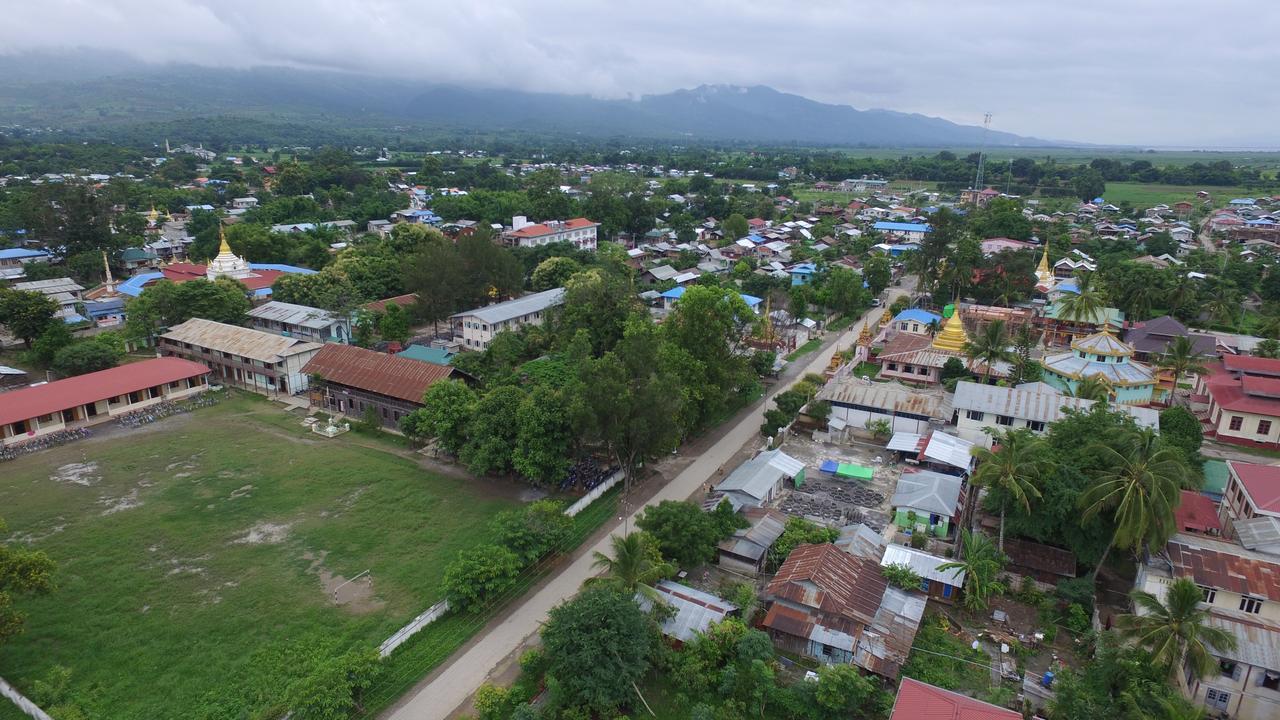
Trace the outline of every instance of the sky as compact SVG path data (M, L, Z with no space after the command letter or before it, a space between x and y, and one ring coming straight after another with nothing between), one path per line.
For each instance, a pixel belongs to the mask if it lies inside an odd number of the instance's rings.
M0 53L81 48L123 51L149 61L240 67L275 65L355 72L475 86L627 97L710 84L763 85L827 102L932 115L965 124L980 124L985 111L993 114L992 128L1042 138L1144 146L1280 147L1280 3L1275 0L965 0L791 0L631 0L135 0L20 0L6 4L0 24Z

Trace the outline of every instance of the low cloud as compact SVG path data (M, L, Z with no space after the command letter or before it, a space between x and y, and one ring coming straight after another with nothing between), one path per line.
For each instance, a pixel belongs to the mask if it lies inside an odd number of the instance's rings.
M625 97L709 83L765 85L824 101L934 115L978 125L984 112L993 112L995 129L1048 138L1155 145L1280 146L1274 122L1280 103L1270 84L1280 66L1280 13L1270 1L1223 0L1215 3L1145 0L1032 3L1010 0L876 2L817 0L792 6L760 0L652 0L648 2L493 0L475 3L397 0L165 0L40 0L7 8L0 29L0 47L9 52L84 47L127 52L145 60L236 67L273 65L340 70L479 86Z

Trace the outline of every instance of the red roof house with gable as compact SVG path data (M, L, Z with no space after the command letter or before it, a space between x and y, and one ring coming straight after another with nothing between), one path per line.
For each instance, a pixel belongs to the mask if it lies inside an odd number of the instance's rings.
M910 678L904 677L889 720L1022 720L1021 713L984 702Z
M1280 360L1248 356L1224 355L1221 360L1206 365L1208 372L1198 378L1192 398L1192 409L1201 420L1206 435L1228 443L1275 449L1280 447Z

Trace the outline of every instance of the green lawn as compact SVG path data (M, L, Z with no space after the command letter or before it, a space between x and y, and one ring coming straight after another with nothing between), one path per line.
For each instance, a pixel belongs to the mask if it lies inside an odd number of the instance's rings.
M1202 190L1208 191L1215 206L1223 206L1231 199L1241 197L1253 197L1257 192L1238 187L1187 186L1128 182L1107 182L1104 196L1107 202L1117 204L1127 201L1136 207L1148 207L1163 203L1170 205L1180 201L1187 201L1197 203L1196 192Z
M388 444L350 434L330 441L305 432L294 416L254 396L236 395L219 405L133 431L99 432L98 437L0 464L0 512L9 527L3 542L28 542L58 561L54 594L19 601L29 618L24 633L0 647L0 674L27 690L54 665L68 666L73 674L66 700L82 706L87 717L132 718L191 717L203 698L238 692L252 656L316 635L333 640L337 648L372 647L439 598L442 569L460 549L486 539L488 517L513 503L508 489L430 474ZM369 569L373 584L351 603L332 603L332 587ZM442 623L434 634L474 632L466 617ZM11 717L7 701L0 718ZM79 482L71 477L81 463Z
M820 338L814 338L801 345L784 358L789 362L793 361L798 358L817 350L822 346L823 340Z

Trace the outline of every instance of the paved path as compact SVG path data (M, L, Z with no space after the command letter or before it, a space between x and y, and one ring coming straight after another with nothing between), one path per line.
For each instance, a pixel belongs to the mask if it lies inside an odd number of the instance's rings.
M389 720L445 720L485 681L491 670L497 666L528 637L539 630L550 609L576 594L585 580L597 574L593 566L593 551L610 552L610 537L606 534L595 546L579 550L575 559L560 570L559 574L509 608L504 617L485 628L478 639L423 681L383 716ZM866 321L883 313L884 308L873 308L844 333L813 356L800 372L788 372L789 381L778 383L769 395L710 447L627 519L632 524L643 507L667 500L687 500L747 443L759 439L759 429L772 396L788 388L807 372L823 372L837 348L848 349ZM889 303L906 291L894 288L889 291ZM615 521L611 530L622 523Z

